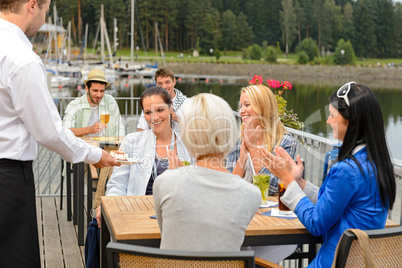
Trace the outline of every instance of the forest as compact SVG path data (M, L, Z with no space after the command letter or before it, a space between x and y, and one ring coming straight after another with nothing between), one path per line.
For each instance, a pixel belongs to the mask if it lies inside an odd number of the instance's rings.
M207 53L212 48L222 51L241 50L253 44L266 44L277 47L284 51L294 52L299 44L306 38L312 38L321 52L329 52L334 51L339 40L350 41L357 57L376 58L398 58L402 56L402 4L389 0L135 0L134 25L134 33L135 47L142 49L151 50L155 48L155 34L157 26L164 51L175 51L182 52L196 49L202 54ZM119 45L117 49L130 47L131 33L131 8L132 0L102 0L98 1L82 0L52 0L49 16L53 19L53 5L56 5L57 14L64 27L71 21L73 42L77 46L81 45L84 39L85 25L88 25L88 48L93 44L99 24L101 5L103 3L108 34L111 41L114 31L114 19L117 19L117 35Z

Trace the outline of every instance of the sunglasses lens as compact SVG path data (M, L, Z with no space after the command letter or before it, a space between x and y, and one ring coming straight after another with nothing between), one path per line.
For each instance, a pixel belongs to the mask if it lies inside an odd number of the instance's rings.
M350 86L350 83L346 84L339 89L337 94L340 98L340 96L345 96L347 93Z

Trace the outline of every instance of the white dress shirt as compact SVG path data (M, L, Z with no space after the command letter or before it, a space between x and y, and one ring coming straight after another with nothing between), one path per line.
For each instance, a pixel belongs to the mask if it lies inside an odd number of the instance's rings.
M0 18L0 146L0 159L11 159L24 161L33 160L37 157L37 142L49 149L59 154L66 160L74 163L79 162L98 163L102 154L101 149L90 145L74 136L72 131L62 126L62 121L47 87L47 81L45 68L40 58L32 50L32 45L21 29L18 26Z

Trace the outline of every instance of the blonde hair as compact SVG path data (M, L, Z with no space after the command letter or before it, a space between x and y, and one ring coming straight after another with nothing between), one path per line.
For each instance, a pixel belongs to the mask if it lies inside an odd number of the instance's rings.
M260 122L262 129L264 132L264 144L266 145L266 149L271 152L274 146L279 146L283 136L287 132L279 117L278 108L276 98L271 89L265 86L260 84L261 85L252 85L247 87L243 87L240 93L247 93L251 103L252 107L257 114L260 118Z
M236 143L237 137L237 124L232 109L226 101L215 95L207 93L201 93L187 100L183 106L180 118L180 135L183 142L190 154L197 158L205 155L222 153L227 155Z

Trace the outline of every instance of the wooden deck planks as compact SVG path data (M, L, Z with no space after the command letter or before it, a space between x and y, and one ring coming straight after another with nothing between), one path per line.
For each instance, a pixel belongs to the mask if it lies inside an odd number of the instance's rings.
M84 253L84 247L78 246L77 233L77 227L73 225L72 221L67 221L66 210L59 210L60 201L59 197L37 197L36 200L37 215L39 238L41 254L41 262L42 268L52 267L56 268L60 267L65 268L85 268ZM64 205L66 200L64 200Z
M42 198L43 228L43 234L44 254L45 266L55 268L64 268L63 257L60 238L59 231L58 223L57 214L55 207L55 202L54 198Z
M83 255L84 247L79 247L78 244L76 231L72 223L72 222L67 221L67 216L65 210L57 210L59 217L59 223L61 239L65 266L73 268L75 267L79 268L81 267L85 267ZM56 208L60 207L60 198L55 198L57 204ZM65 196L63 202L66 203L66 199Z
M36 197L36 205L37 221L38 231L39 241L40 253L41 263L41 267L45 267L44 264L44 258L43 241L43 237L42 212L42 201L40 197Z

